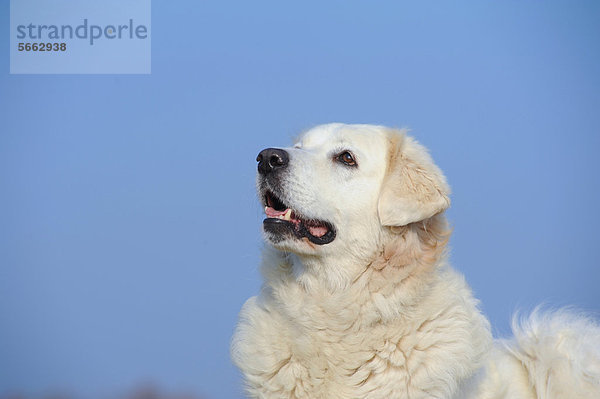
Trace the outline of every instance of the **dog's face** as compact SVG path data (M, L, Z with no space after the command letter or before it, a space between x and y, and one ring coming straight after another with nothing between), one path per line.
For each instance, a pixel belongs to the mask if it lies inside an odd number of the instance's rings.
M302 255L318 255L326 252L333 253L359 248L376 248L385 227L406 225L432 216L448 207L448 189L444 177L431 160L424 148L401 132L378 126L330 124L316 127L302 135L291 148L267 148L258 154L258 192L267 216L263 223L265 239L279 249Z

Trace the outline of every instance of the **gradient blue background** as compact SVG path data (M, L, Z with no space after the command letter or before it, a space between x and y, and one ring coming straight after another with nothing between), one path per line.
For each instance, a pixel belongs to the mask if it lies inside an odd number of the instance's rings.
M241 382L228 357L229 342L241 303L259 290L258 265L262 212L254 194L255 155L266 146L286 145L294 134L316 124L335 121L407 126L431 151L453 186L453 206L448 213L455 230L451 243L453 264L467 276L499 336L507 334L511 312L543 302L555 305L572 304L595 313L600 307L598 244L600 191L600 3L595 1L413 2L376 3L339 1L327 2L152 2L152 76L9 76L8 1L1 1L0 82L0 395L17 392L33 397L60 391L82 398L104 398L125 393L143 383L153 383L165 392L188 392L208 398L240 398Z

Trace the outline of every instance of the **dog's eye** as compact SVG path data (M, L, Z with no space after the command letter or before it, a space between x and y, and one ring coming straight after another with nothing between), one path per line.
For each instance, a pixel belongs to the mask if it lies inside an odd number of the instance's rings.
M349 166L355 166L357 165L355 160L353 156L350 152L346 151L337 156L337 160L342 163Z

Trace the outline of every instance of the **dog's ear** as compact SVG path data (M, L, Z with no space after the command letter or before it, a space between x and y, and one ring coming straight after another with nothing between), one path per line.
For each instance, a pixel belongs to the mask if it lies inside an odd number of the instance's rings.
M445 178L440 169L436 166L425 148L413 139L405 135L405 131L390 131L389 136L390 141L387 172L383 184L378 203L378 213L383 226L402 226L426 219L448 208L450 204L449 196L450 190Z

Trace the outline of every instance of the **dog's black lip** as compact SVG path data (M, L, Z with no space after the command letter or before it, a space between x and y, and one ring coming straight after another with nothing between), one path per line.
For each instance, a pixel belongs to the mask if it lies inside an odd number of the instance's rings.
M311 234L304 224L300 222L300 228L296 229L295 225L291 222L276 218L266 218L263 222L264 231L280 234L292 234L298 238L302 238L306 237L311 243L318 245L324 245L330 243L335 239L336 235L335 229L329 222L321 221L329 230L321 237L317 237Z
M336 230L330 222L323 220L318 221L327 228L327 232L321 237L317 237L312 235L304 223L300 223L299 229L291 222L277 218L266 218L263 222L263 227L265 231L280 235L292 235L297 238L302 238L306 237L309 241L317 245L324 245L332 242L336 237ZM267 196L271 195L287 206L284 196L280 194L278 185L274 187L263 179L260 183L261 201L264 206L268 206ZM304 220L311 220L301 215L296 213L299 219Z

